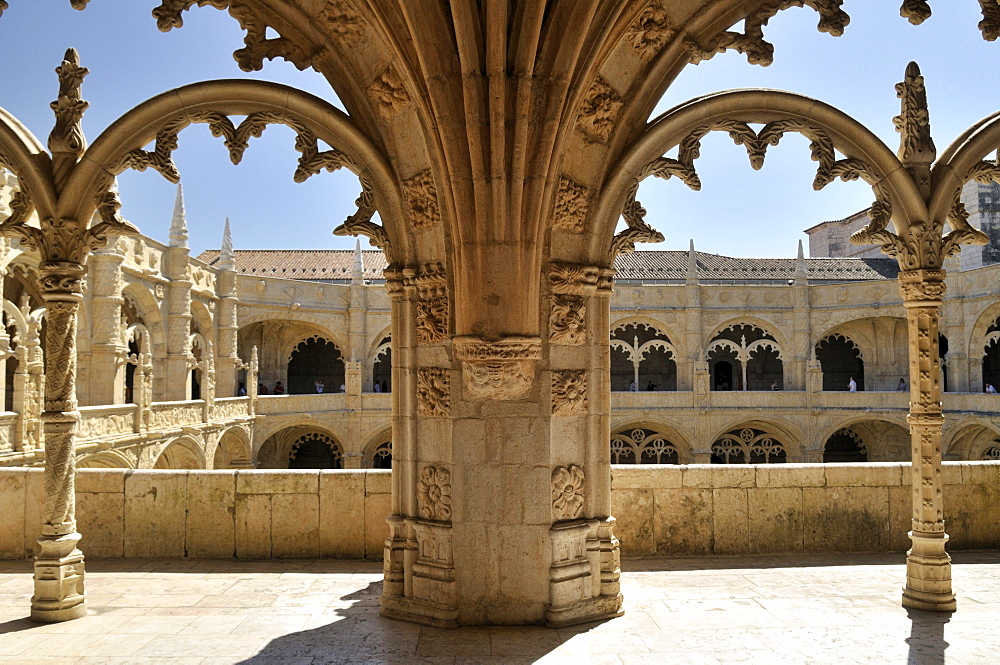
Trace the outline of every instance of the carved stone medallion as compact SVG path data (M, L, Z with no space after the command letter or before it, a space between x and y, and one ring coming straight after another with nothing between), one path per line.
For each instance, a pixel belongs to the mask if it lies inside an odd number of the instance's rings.
M423 518L444 521L450 520L452 512L451 503L451 484L450 471L442 466L427 465L421 470L417 488L417 499L419 512Z
M584 99L577 122L579 128L587 135L601 142L605 142L609 139L624 103L623 97L602 77L597 77Z
M561 370L552 372L552 407L554 415L573 415L586 413L588 404L587 391L587 377L586 370Z
M492 342L469 337L457 337L453 344L456 357L463 361L463 386L471 399L515 400L524 397L530 390L534 382L536 361L541 357L541 341L537 338L511 337Z
M549 322L549 339L553 344L574 345L580 345L584 343L586 338L585 320L586 316L586 302L583 296L557 294L552 297L552 301Z
M577 465L555 467L552 473L552 505L553 517L555 521L578 519L582 513L584 501L585 476L583 468Z

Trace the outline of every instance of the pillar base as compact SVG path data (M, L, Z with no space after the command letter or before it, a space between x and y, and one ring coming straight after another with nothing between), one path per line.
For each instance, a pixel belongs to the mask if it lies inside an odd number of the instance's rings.
M61 622L83 617L87 612L84 588L84 554L75 548L81 537L78 532L56 537L43 537L38 541L39 549L34 562L34 594L31 600L30 619L41 622Z
M948 537L943 533L931 537L910 532L913 547L907 552L906 577L906 585L903 590L902 606L913 609L928 611L951 612L956 611L956 599L952 588L951 569L951 558L944 550Z
M621 616L625 613L622 606L623 597L620 593L615 596L602 596L581 601L569 607L553 608L546 611L546 626L553 628L559 628L609 619Z
M457 609L441 607L428 603L424 603L411 599L395 598L383 596L380 601L380 615L387 618L440 628L451 629L459 627Z

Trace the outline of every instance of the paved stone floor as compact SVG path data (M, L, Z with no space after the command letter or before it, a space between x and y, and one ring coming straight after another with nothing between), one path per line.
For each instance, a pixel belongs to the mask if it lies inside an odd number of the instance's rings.
M32 586L30 562L0 562L0 663L103 663L201 665L236 663L298 665L329 663L424 663L464 665L476 663L677 664L728 663L794 664L823 663L1000 663L1000 552L955 553L954 579L960 608L954 615L906 611L898 604L904 572L901 554L687 558L625 561L622 582L627 612L622 618L566 629L497 627L439 630L382 619L377 612L381 573L378 563L334 561L247 562L138 560L88 561L89 615L76 621L42 626L26 619Z

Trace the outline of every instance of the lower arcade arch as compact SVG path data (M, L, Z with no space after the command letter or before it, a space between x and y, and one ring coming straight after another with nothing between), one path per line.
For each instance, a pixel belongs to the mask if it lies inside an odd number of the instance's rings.
M950 439L948 445L944 447L945 453L945 459L974 461L1000 461L1000 431L979 422L961 424Z
M198 443L186 437L182 437L171 442L159 454L153 466L154 469L169 469L198 470L206 468L203 451Z
M368 444L364 447L362 455L362 466L365 468L380 469L392 469L392 432L391 428L387 428L372 437Z
M677 464L690 462L689 455L689 447L673 429L662 425L647 423L640 423L614 428L610 438L611 464Z
M93 469L131 469L135 468L134 463L125 455L116 451L113 450L109 451L103 451L82 457L76 461L77 470L86 468Z
M332 433L317 425L299 425L285 428L273 434L266 439L257 452L256 461L258 468L269 469L343 469L344 447Z
M224 432L220 438L213 457L213 469L245 468L252 465L252 456L249 438L245 430L240 427L232 427Z
M831 463L870 462L895 462L908 461L910 456L910 434L907 426L903 423L880 419L857 419L841 423L823 438L823 462Z
M793 435L770 423L752 421L728 428L722 433L716 436L710 448L710 460L712 464L776 464L798 459L799 452Z

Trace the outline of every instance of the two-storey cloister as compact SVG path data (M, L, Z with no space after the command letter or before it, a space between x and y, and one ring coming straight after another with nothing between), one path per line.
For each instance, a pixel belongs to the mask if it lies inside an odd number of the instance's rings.
M196 82L138 102L87 144L81 86L88 72L74 48L58 67L57 119L45 146L17 118L0 110L5 410L2 462L45 467L32 616L50 622L86 613L75 494L76 464L161 469L390 467L381 614L444 628L471 624L546 624L558 627L620 616L620 543L612 513L612 461L754 476L787 463L907 459L911 540L903 602L909 608L950 611L956 607L946 549L942 456L995 460L999 439L994 390L1000 345L997 266L962 271L961 245L987 245L991 237L971 222L962 189L970 182L1000 182L1000 119L980 120L939 154L931 134L928 89L914 61L896 84L898 151L844 110L794 92L745 88L693 97L656 114L681 72L730 49L770 65L775 49L763 36L769 20L793 6L819 15L818 29L839 36L851 21L840 0L400 2L399 0L176 0L154 9L158 28L182 28L185 12L204 5L228 10L246 34L236 62L253 72L275 57L324 76L342 108L330 100L275 82L241 79ZM191 125L205 125L238 165L251 144L274 124L293 142L293 181L350 173L360 189L353 211L333 233L368 237L381 254L301 252L272 257L234 252L228 225L218 253L191 257L180 187L166 245L144 236L122 216L117 176L150 169L174 184L182 181L173 155ZM702 188L699 158L724 134L759 170L780 142L806 147L815 166L814 191L837 180L863 182L874 196L866 223L850 237L893 258L882 260L736 258L635 252L636 244L663 241L641 201L656 178ZM980 0L987 41L1000 35L1000 10L994 0ZM244 496L266 485L267 474L227 474ZM928 2L906 0L899 13L917 25L931 16ZM255 498L280 516L293 503Z

